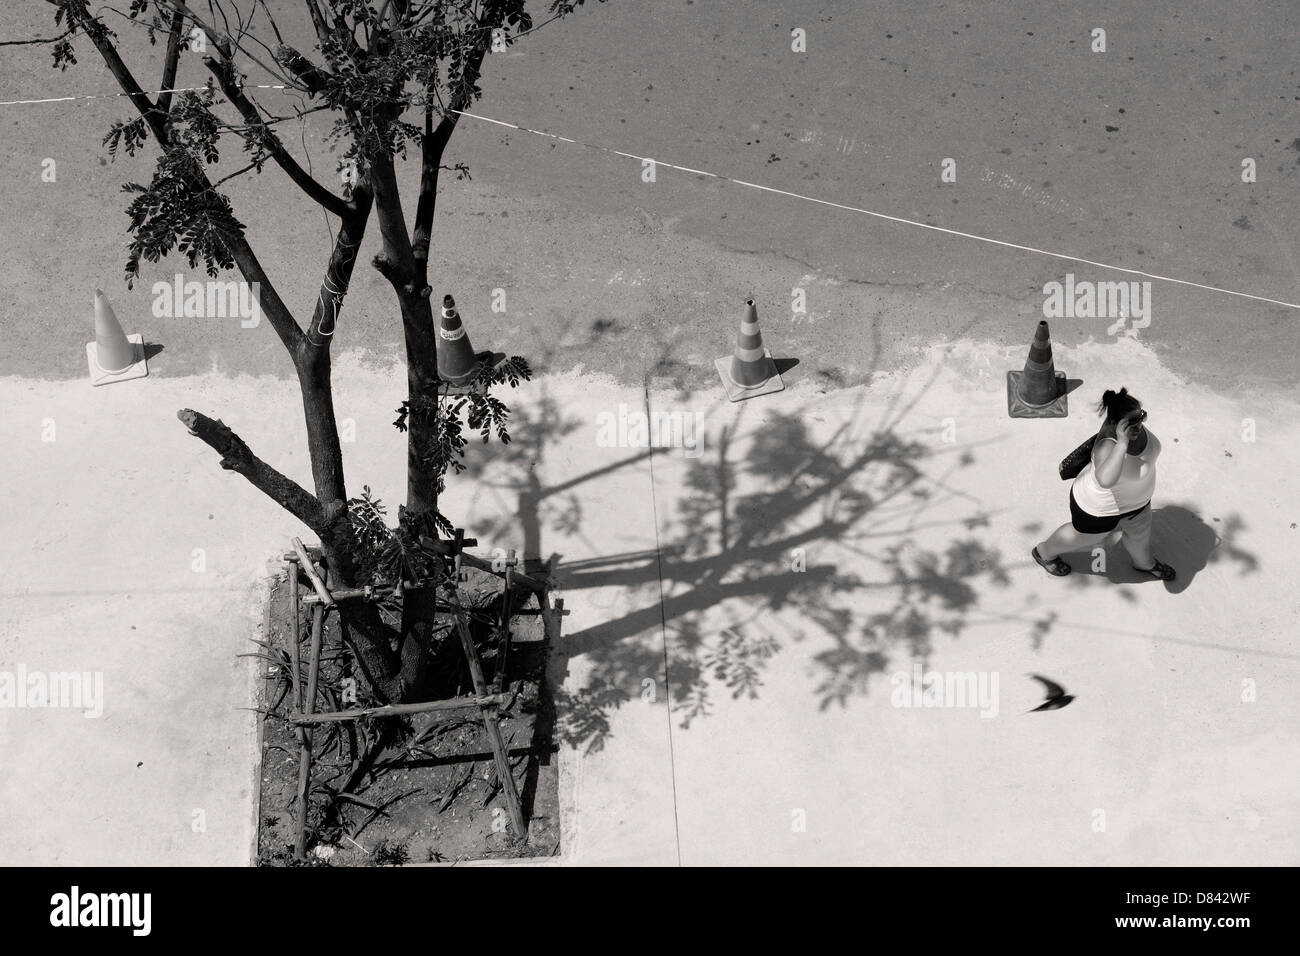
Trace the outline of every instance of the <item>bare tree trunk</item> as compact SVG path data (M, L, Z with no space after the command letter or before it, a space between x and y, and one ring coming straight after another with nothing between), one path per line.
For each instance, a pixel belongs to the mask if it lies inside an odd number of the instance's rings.
M388 703L400 703L412 700L420 682L406 676L403 658L393 644L398 635L383 619L374 603L360 598L341 603L339 607L351 648L372 690L381 701ZM346 533L341 538L325 532L321 536L322 548L331 573L330 587L349 587L358 584L349 538Z
M425 294L406 295L401 302L408 364L408 438L407 511L414 518L432 517L438 506L436 474L431 464L437 432L437 398L439 386L436 351L437 335L430 294L425 286Z
M341 452L332 398L331 359L328 349L308 349L308 353L295 363L301 392L314 485L317 499L327 508L334 502L346 503L347 499Z
M421 294L404 296L401 302L408 363L408 452L406 521L434 537L438 536L433 520L438 504L436 475L431 464L438 424L437 394L439 385L436 363L436 327L427 286ZM401 634L404 678L424 684L433 647L436 590L430 587L408 592L403 596Z

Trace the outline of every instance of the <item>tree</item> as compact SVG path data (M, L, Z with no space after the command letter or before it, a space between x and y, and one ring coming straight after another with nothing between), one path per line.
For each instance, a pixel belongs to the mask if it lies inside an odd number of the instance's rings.
M175 250L212 276L234 268L258 290L261 310L293 361L302 394L314 495L262 460L224 423L187 408L177 414L186 427L220 454L222 467L239 473L318 535L333 581L344 587L367 583L376 574L419 574L429 558L419 539L450 531L451 523L437 508L447 469L463 469L464 425L507 442L508 410L488 389L530 376L527 364L517 357L496 368L481 362L466 394L452 396L439 378L428 259L440 172L468 175L466 167L444 165L444 154L461 115L480 96L479 75L486 53L575 11L585 0L549 0L547 20L535 27L523 0L305 0L296 7L315 35L314 59L287 44L266 0L207 0L201 14L183 0L131 0L125 12L104 6L92 14L88 0L48 0L64 33L52 39L54 65L64 70L77 62L74 41L83 37L93 45L140 116L114 124L103 141L113 155L123 148L130 156L151 140L160 150L150 183L125 185L130 195L127 285L139 277L142 261L155 263ZM376 216L382 250L372 261L397 296L409 379L396 424L408 437L406 502L396 528L388 529L370 493L349 500L332 397L330 346L371 213ZM273 165L338 223L316 304L305 329L282 299L251 246L222 183ZM346 615L355 654L377 697L393 703L410 697L420 684L421 642L406 639L427 628L433 609L429 601L407 600L398 633L369 602L355 602ZM315 180L286 149L274 127L294 117L276 115L259 104L245 84L244 60L313 103L306 112L327 111L335 117L329 138L343 146L338 165L345 187L336 193ZM157 96L151 100L121 56L117 35L100 16L109 12L147 30L151 44L166 37ZM410 144L419 148L420 185L409 230L394 166ZM205 49L206 84L202 90L174 91L182 50ZM211 175L227 136L239 139L248 163L215 183ZM239 115L227 121L216 112L222 98Z

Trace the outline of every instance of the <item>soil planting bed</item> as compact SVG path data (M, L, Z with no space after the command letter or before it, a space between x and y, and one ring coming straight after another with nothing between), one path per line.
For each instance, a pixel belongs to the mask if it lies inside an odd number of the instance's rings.
M263 738L258 838L258 865L368 866L548 855L559 853L558 781L553 739L553 709L545 677L548 643L535 596L516 591L500 723L528 827L527 841L514 835L505 801L495 782L494 763L481 717L473 710L416 714L404 719L408 730L388 744L373 766L359 770L358 756L395 718L316 725L306 864L293 861L299 764L297 735L287 720L293 701L287 689L293 618L288 582L283 577L273 588L263 660ZM316 709L319 713L372 705L359 674L352 685L353 661L342 640L337 612L326 615ZM472 693L470 674L450 620L439 616L431 674L437 699ZM477 615L495 618L500 608L501 580L490 575L470 570L460 592L461 603ZM489 683L497 666L495 631L481 620L470 625ZM299 644L302 675L306 674L310 643L310 607L304 607ZM348 798L336 796L351 775L355 779ZM359 685L355 702L344 694Z

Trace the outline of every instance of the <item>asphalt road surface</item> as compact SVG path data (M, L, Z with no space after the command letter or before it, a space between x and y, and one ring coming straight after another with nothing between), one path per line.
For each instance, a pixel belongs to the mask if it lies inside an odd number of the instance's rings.
M545 27L489 60L476 113L624 152L946 228L1281 300L1300 301L1295 211L1300 181L1300 80L1294 67L1298 20L1287 2L1058 3L1034 0L1011 3L613 2ZM960 337L1027 345L1048 281L1137 278L659 167L654 184L642 181L639 161L467 119L455 136L447 161L470 166L472 183L446 177L435 237L435 292L455 291L474 333L476 306L497 286L519 293L534 317L546 311L593 312L610 283L624 283L646 341L671 333L696 311L727 326L739 316L732 289L720 290L689 262L672 264L638 238L637 222L702 260L743 252L760 268L747 280L774 335L790 331L790 288L818 280L866 295L865 314L824 309L784 345L832 370L895 367L921 346ZM108 163L99 141L111 121L133 115L124 98L0 106L6 189L1 213L9 239L0 373L57 377L82 376L93 288L104 287L132 330L164 345L157 375L215 368L288 376L291 370L267 326L249 334L232 322L153 318L149 284L190 272L179 257L146 268L145 282L128 293L121 281L127 180L148 180L153 152ZM1172 369L1213 387L1297 382L1298 310L1156 280L1145 340ZM231 196L288 300L310 308L328 245L324 218L275 171L230 183ZM8 47L0 70L0 100L115 92L93 49L82 43L81 64L63 73L50 68L48 47ZM338 347L401 355L395 304L381 279L362 267L338 334ZM580 362L628 381L646 370L626 360L627 338L597 336L544 362L555 370ZM152 89L162 47L150 49L139 29L123 24L129 62ZM315 116L301 133L319 178L335 179L324 126ZM1105 340L1110 321L1060 319L1051 330L1059 343ZM32 3L9 17L13 37L49 35L51 11ZM641 279L575 275L602 252ZM183 64L178 85L198 85L207 75L195 54ZM538 331L521 318L513 330L535 354ZM56 184L39 179L46 156L59 162ZM724 334L698 345L704 355L727 350ZM1256 161L1257 183L1241 182L1242 159ZM288 110L285 94L264 90L261 102ZM956 161L956 183L939 181L944 159ZM794 29L806 31L806 52L791 51ZM1106 30L1106 52L1092 51L1096 28ZM241 156L231 147L221 170ZM515 352L517 340L491 344Z

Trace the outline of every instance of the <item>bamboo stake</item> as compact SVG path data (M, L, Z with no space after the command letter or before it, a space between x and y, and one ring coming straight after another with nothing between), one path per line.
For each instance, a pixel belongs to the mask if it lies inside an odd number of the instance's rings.
M514 583L521 585L539 593L548 589L549 585L545 579L516 570L513 576ZM423 535L420 540L421 546L447 557L454 557L455 541L440 541ZM493 574L498 577L504 577L503 573L494 569L491 561L466 552L461 552L463 564ZM461 543L463 547L473 546L477 544L477 539L465 538ZM346 594L349 598L362 595L341 591L333 596L338 600L340 594ZM308 556L320 553L318 548L305 549ZM314 603L318 600L309 596L303 599L307 603ZM294 556L287 552L283 557L287 560Z
M356 599L375 600L380 599L395 590L395 585L375 585L358 588L337 589L330 592L330 597L333 603L343 600ZM312 594L303 598L303 603L310 605L324 603L319 595Z
M312 561L321 560L323 556L321 549L317 547L304 547L308 556ZM296 551L290 551L283 554L283 560L298 560L299 558Z
M504 577L504 573L493 568L492 562L463 551L457 552L455 548L455 542L446 542L423 536L419 540L421 545L440 554L451 556L459 555L463 564L493 574L498 577ZM516 570L513 575L514 582L539 592L546 590L549 585L544 580ZM461 545L468 546L476 544L476 539L463 539Z
M293 699L293 710L296 715L301 710L300 665L299 642L301 624L300 615L301 609L297 559L296 555L289 563L290 589L290 598L293 610L293 627L290 643L292 670L291 676Z
M492 689L499 694L505 685L510 647L511 592L516 556L516 549L510 549L507 554L502 603L499 625L500 633L494 670Z
M297 831L295 849L295 858L301 860L306 859L306 836L312 755L312 732L303 726L299 770ZM321 605L313 608L313 616L307 694L304 704L304 716L310 716L314 711L325 609Z
M485 706L481 710L485 728L493 754L497 774L517 836L522 839L528 838L519 797L501 733L495 707ZM486 685L481 662L459 606L456 590L460 575L460 559L464 555L457 555L454 576L448 586L453 600L457 605L454 613L458 634L468 663L476 696L486 696Z
M478 542L476 538L465 538L463 529L454 529L454 539L449 542L426 536L420 537L420 543L428 549L447 557L453 557L462 552L464 548L476 546Z
M540 592L546 590L549 585L543 580L516 570L512 576L514 582L525 586L534 591ZM462 554L461 557L464 564L494 574L499 577L504 577L504 573L493 569L492 562L469 554Z
M445 700L406 704L390 705L378 707L297 716L292 722L299 725L311 725L357 719L364 717L381 717L492 706L498 706L504 703L505 697L499 693L485 696L469 696Z
M321 602L327 606L331 606L335 603L324 583L316 572L314 567L300 539L294 536L292 543L305 572L312 584Z

